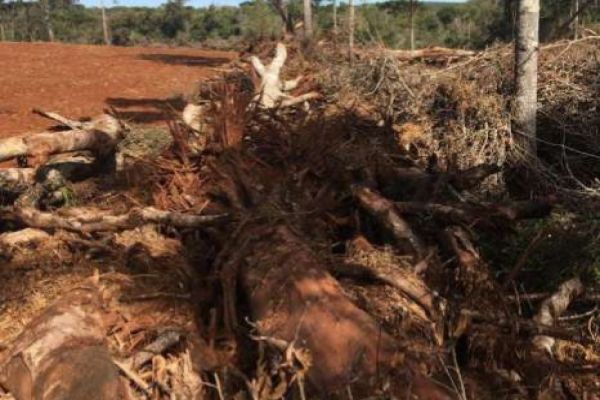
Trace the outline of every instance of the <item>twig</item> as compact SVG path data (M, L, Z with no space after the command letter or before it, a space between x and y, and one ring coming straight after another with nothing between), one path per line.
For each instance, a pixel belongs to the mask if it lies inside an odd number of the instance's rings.
M515 279L531 255L542 241L546 238L547 227L540 229L536 235L531 241L521 255L510 271L505 281L502 286L502 290L506 290L509 286Z
M150 389L150 385L147 383L136 373L127 365L125 363L114 360L113 359L113 363L124 373L124 375L128 378L138 386L145 394L149 396L151 394Z
M181 341L183 335L181 331L169 329L164 331L151 343L144 347L144 349L130 358L128 364L132 365L134 369L138 369L151 360L156 355L161 354Z
M222 389L221 383L217 372L214 372L214 376L216 389L220 400L225 400L225 398Z

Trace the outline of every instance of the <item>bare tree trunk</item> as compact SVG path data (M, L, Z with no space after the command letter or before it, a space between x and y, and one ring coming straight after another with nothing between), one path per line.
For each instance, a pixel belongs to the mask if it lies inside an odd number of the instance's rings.
M270 2L282 19L284 23L286 34L293 35L295 31L294 26L293 20L289 13L287 1L285 0L271 0Z
M51 20L51 17L50 4L49 0L45 0L41 3L43 10L44 22L47 32L48 36L48 40L51 42L55 42L55 38Z
M413 52L415 49L415 40L414 23L415 1L417 0L410 0L409 3L409 23L410 43L410 47Z
M573 27L573 32L574 40L578 40L579 22L579 0L574 0L573 9L574 16Z
M539 0L519 0L517 36L515 51L515 97L513 107L513 130L517 135L516 143L521 146L526 156L536 157L536 126L537 96L539 37L539 14L540 4Z
M111 46L111 40L108 25L108 20L103 0L101 3L102 18L102 22L104 41L107 46Z
M338 31L337 20L337 0L333 0L333 30L334 38L337 38Z
M313 33L312 12L312 0L303 0L304 12L304 38L307 43L311 42L313 37Z
M351 62L353 58L354 42L355 19L355 11L354 2L353 0L349 0L349 58Z

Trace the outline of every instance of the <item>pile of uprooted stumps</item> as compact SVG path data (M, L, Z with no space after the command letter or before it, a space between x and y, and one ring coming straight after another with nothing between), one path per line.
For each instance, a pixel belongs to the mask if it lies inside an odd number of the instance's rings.
M58 265L67 263L80 277L54 291L48 304L23 317L25 324L8 340L0 336L0 396L18 399L112 399L121 398L224 399L407 398L430 399L567 398L593 395L597 358L593 318L583 330L577 319L560 320L574 299L591 299L580 279L570 277L553 293L538 299L537 312L529 316L520 313L520 299L512 289L524 262L499 279L490 271L477 246L478 234L508 235L519 220L546 217L557 201L552 197L492 204L477 199L476 189L486 178L503 172L503 165L482 164L465 170L439 170L433 157L427 169L418 168L404 148L377 122L325 102L294 108L319 96L293 93L300 80L280 80L286 49L281 45L273 62L266 66L256 58L251 61L261 81L254 92L246 92L244 72L203 84L197 103L188 106L180 121L173 120L167 136L130 127L111 114L89 122L73 121L52 113L40 112L66 129L0 141L0 159L20 158L38 166L3 170L2 190L6 192L0 243L7 268L38 264L41 256ZM93 180L94 192L83 197L78 184ZM27 302L31 293L24 291L21 301Z

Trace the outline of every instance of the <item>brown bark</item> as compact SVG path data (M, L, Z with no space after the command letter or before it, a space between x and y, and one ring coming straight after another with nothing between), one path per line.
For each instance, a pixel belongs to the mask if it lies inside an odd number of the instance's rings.
M425 213L430 215L442 222L449 224L481 225L496 221L501 222L512 222L525 219L534 219L546 217L552 210L554 203L553 199L542 198L536 200L516 202L500 205L491 204L476 206L462 203L451 205L434 203L416 202L396 202L394 205L397 211L402 214L418 214Z
M411 311L419 318L432 322L438 322L443 313L445 306L445 300L428 288L426 284L413 272L398 268L382 270L363 265L349 264L333 265L330 270L334 275L362 279L374 280L382 282L401 291L406 296L415 303L418 308L412 308Z
M252 318L260 335L283 341L308 350L312 359L307 378L313 389L328 397L351 386L353 395L368 393L390 374L396 374L398 379L392 379L392 392L401 398L409 398L411 393L419 398L436 399L451 399L448 395L417 371L416 367L403 359L397 342L381 328L371 316L354 305L345 295L342 289L311 250L286 226L281 225L271 228L246 228L238 236L232 247L236 249L231 258L223 264L240 271L242 290L247 296ZM401 374L406 379L403 386Z
M90 281L83 286L68 293L28 324L21 334L8 346L8 350L0 357L0 385L9 390L16 400L57 400L61 399L80 400L98 399L103 400L126 398L126 391L105 344L105 331L102 313L102 297L99 289L94 282Z
M403 251L410 251L419 259L423 257L425 252L424 247L419 237L413 231L406 221L401 217L394 207L394 203L370 189L363 187L357 187L353 189L353 193L362 208L363 208L370 214L391 234L399 248Z

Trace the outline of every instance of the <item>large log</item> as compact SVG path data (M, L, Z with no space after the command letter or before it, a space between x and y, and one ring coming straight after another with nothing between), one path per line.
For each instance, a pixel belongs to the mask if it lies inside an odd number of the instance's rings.
M44 156L60 153L83 150L90 150L100 154L106 154L111 152L119 141L122 139L123 131L122 127L118 120L108 115L104 115L89 129L77 129L58 132L44 132L28 135L12 137L0 140L0 161L6 161L21 156L31 156L35 157Z
M89 154L81 154L65 153L50 158L46 164L37 168L12 168L0 169L0 192L5 193L18 194L22 193L36 183L44 183L54 170L59 172L61 177L68 181L77 181L88 178L97 172L97 166L95 158Z
M415 365L405 359L396 340L386 333L371 316L353 304L346 296L337 282L328 272L316 255L286 226L280 225L271 228L249 227L241 231L230 248L234 250L223 264L230 267L223 274L230 277L241 273L241 285L248 299L252 321L256 321L256 329L260 335L295 344L296 348L309 350L312 362L306 376L313 389L326 399L338 392L350 389L355 396L373 392L373 388L393 375L391 392L399 398L443 399L452 398L421 373ZM235 288L225 286L225 291L235 293ZM232 275L231 267L237 272Z
M102 295L95 282L90 281L80 287L69 292L27 325L23 331L0 357L0 385L9 391L16 400L87 400L91 399L106 400L127 398L127 392L119 376L119 372L112 360L105 343L105 330L102 313Z

